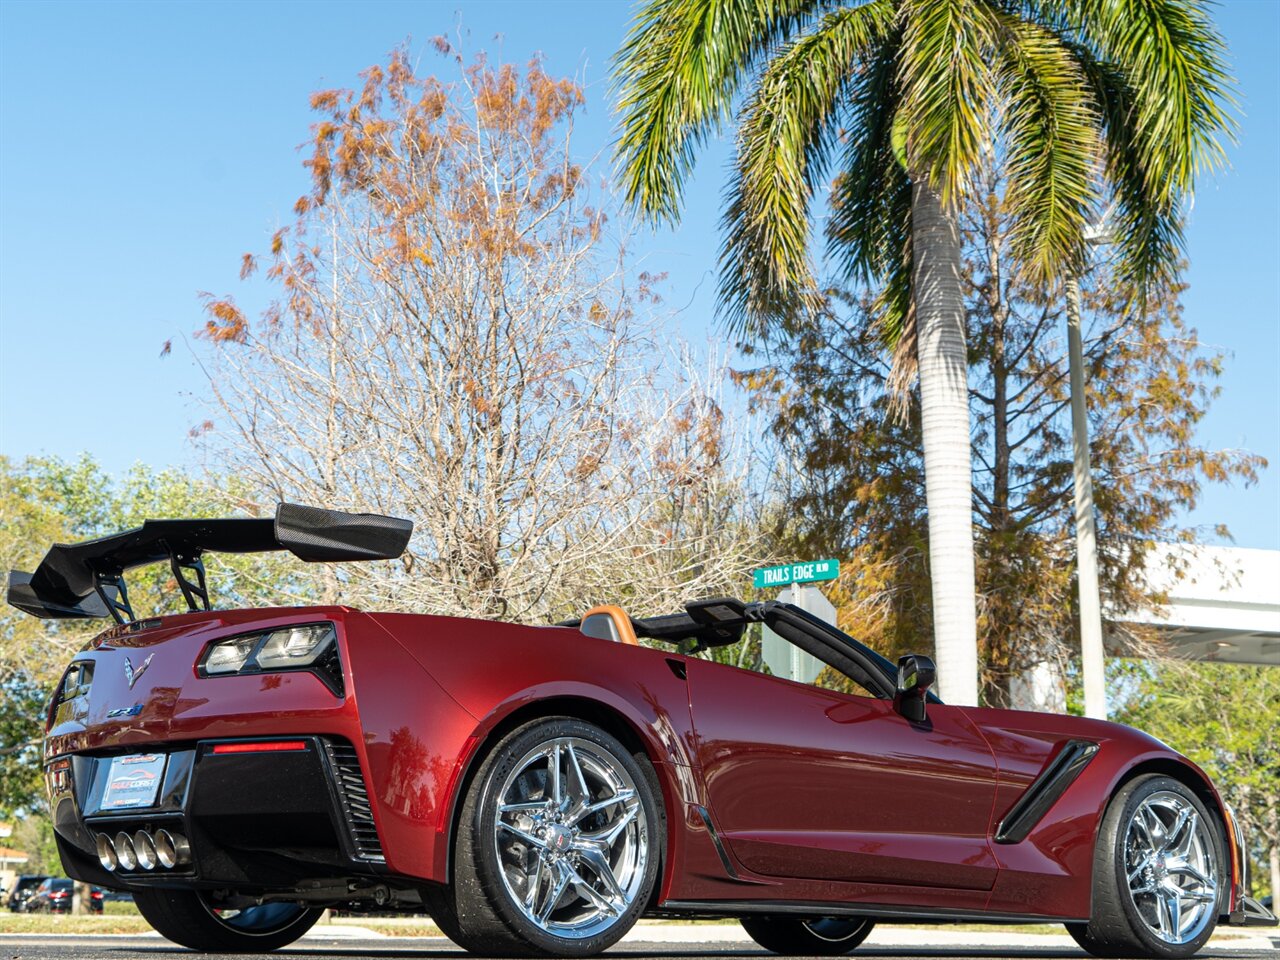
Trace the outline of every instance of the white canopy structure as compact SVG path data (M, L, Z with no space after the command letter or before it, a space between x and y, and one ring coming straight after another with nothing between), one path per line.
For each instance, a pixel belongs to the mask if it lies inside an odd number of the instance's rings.
M1155 627L1168 645L1169 654L1180 657L1244 664L1280 666L1280 551L1213 546L1160 544L1148 557L1147 578L1150 588L1167 593L1167 604L1136 614L1114 614L1108 619Z

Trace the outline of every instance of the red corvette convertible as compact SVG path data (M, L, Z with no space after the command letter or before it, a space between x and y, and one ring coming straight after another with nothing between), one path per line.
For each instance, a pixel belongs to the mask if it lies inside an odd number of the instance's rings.
M463 948L492 955L592 956L617 941L640 916L738 918L757 943L780 954L847 954L878 921L1061 921L1084 948L1099 956L1189 957L1220 923L1275 923L1247 894L1243 836L1203 771L1158 741L1121 725L1070 717L945 705L929 692L934 667L926 657L905 657L897 665L787 603L702 599L669 616L638 619L601 606L564 625L528 626L445 617L365 612L341 606L211 611L201 553L287 550L310 562L398 557L412 532L408 521L283 505L273 519L152 521L118 536L52 548L33 574L11 574L8 602L42 618L112 616L118 622L76 654L49 705L44 761L61 858L70 877L131 893L145 917L167 938L197 949L242 952L274 949L298 939L324 907L428 913ZM758 622L842 673L859 692L837 692L713 662L698 653L737 641ZM122 577L131 567L167 561L191 613L136 619Z

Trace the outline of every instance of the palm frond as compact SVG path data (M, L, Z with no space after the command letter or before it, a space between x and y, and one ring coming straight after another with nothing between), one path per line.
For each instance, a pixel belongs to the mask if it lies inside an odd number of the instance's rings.
M675 222L684 183L691 170L697 149L728 118L740 81L778 45L812 18L814 9L826 5L819 0L650 0L642 5L614 62L622 129L614 149L628 201L647 217Z
M887 388L890 396L889 414L900 422L906 419L910 401L910 388L917 371L915 310L912 292L913 263L911 220L911 183L897 153L894 134L898 109L897 60L902 31L899 22L871 59L864 64L849 91L845 116L844 145L839 172L831 190L831 214L826 231L829 256L841 265L846 283L875 283L879 290L870 310L877 336L893 356Z
M1228 73L1226 47L1204 0L1042 0L1046 9L1054 11L1095 52L1098 60L1121 71L1132 90L1130 124L1136 133L1133 139L1148 194L1161 203L1175 203L1191 190L1196 176L1225 163L1224 142L1234 138L1236 123L1230 112L1235 105L1234 84Z
M990 14L983 0L900 0L905 27L900 60L900 80L911 176L925 178L941 195L944 204L953 208L961 199L969 177L987 140L993 86L989 64L993 43Z
M1032 280L1050 282L1060 275L1076 273L1083 264L1084 232L1090 209L1098 205L1097 173L1100 160L1099 121L1083 72L1072 51L1052 32L1033 22L997 11L992 13L999 38L995 75L1001 92L1000 124L1003 131L1004 165L1008 187L1006 196L1013 220L1009 238L1014 255Z
M1117 275L1139 303L1145 302L1147 290L1171 281L1184 253L1182 222L1177 202L1148 190L1149 175L1143 160L1151 153L1143 141L1145 133L1130 122L1135 113L1135 92L1124 73L1112 65L1097 61L1089 50L1081 47L1074 51L1100 112L1106 179L1111 192L1113 212L1107 227L1118 252Z
M901 258L887 276L873 307L877 333L891 354L891 365L886 387L889 398L888 412L898 423L906 422L911 400L911 388L918 371L918 331L912 283L914 265L909 233Z
M900 100L896 82L898 49L902 28L897 24L875 55L864 63L850 86L845 114L842 118L844 147L831 194L831 215L826 227L828 254L841 266L845 281L853 283L876 282L894 268L910 235L910 181L895 152L894 131Z
M730 323L737 331L754 337L765 319L793 319L816 306L810 259L810 203L814 189L822 181L834 142L835 124L844 92L866 58L873 56L892 26L895 14L892 0L874 0L861 6L838 9L822 18L811 31L788 43L774 55L743 111L736 167L724 221L725 243L722 249L720 299Z

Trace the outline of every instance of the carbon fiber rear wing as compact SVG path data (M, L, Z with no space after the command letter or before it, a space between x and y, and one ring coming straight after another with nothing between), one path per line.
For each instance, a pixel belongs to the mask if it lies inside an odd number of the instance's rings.
M33 573L10 572L7 603L37 617L62 619L112 617L121 624L135 619L123 577L126 570L167 560L190 611L211 609L202 558L203 552L248 553L284 550L309 563L393 559L404 553L413 529L412 521L371 514L353 514L281 502L274 518L190 519L147 520L138 528L95 540L51 547Z

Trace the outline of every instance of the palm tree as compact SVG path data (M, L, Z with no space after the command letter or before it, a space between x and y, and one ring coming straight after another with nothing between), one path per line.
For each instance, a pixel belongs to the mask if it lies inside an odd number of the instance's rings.
M644 0L615 63L622 117L617 153L628 199L650 220L675 222L698 148L737 114L737 159L727 198L719 283L720 309L735 334L761 340L770 326L799 327L820 304L811 255L812 196L834 173L825 228L827 254L847 280L880 285L880 323L901 384L918 375L929 522L935 644L943 695L954 703L976 703L977 685L966 353L957 212L979 163L1002 164L1016 224L1010 242L1029 278L1050 285L1083 264L1083 227L1102 204L1112 202L1121 274L1140 291L1174 271L1181 247L1180 210L1198 171L1221 160L1220 137L1231 133L1224 45L1201 0L867 0L861 3L808 0Z

